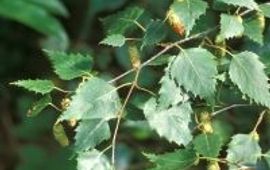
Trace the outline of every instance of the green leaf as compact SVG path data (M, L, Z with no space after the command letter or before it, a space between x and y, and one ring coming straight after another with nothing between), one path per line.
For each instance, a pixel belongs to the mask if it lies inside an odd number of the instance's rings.
M103 22L103 24L108 35L116 34L120 34L124 35L126 32L127 31L133 28L135 28L137 27L134 22L135 21L137 21L144 12L144 10L138 7L129 7L123 11L119 12L118 13L107 17L102 20Z
M177 150L173 152L164 154L163 155L145 154L144 155L152 162L157 166L152 170L184 170L194 165L198 158L194 150L188 149L183 149L181 150Z
M57 0L48 0L44 1L36 0L25 0L23 1L27 1L29 2L40 6L44 8L47 8L45 9L52 13L57 14L64 16L68 16L68 12L66 8L64 6L61 1Z
M215 0L229 5L239 6L240 7L245 7L251 9L258 9L258 4L253 0Z
M195 25L195 21L202 15L206 13L206 10L208 6L207 3L201 0L175 0L173 4L170 6L170 10L178 16L178 18L184 26L186 31L187 37L194 26Z
M182 51L176 58L171 67L171 73L172 77L176 79L177 83L182 86L188 91L191 91L194 95L198 95L203 98L208 98L213 96L215 92L216 81L214 77L217 75L217 68L216 63L214 59L215 58L211 53L204 49L200 48L193 48Z
M270 3L263 3L265 4L261 4L260 3L259 8L265 17L266 17L270 18Z
M41 112L51 103L52 103L52 99L50 95L47 95L41 98L41 99L34 103L32 107L28 110L27 115L27 116L31 117L35 117L36 116Z
M68 38L64 30L64 29L58 20L49 13L46 8L43 7L34 3L29 2L25 0L18 0L14 1L6 0L1 0L0 3L0 16L6 17L6 18L14 20L25 25L34 29L39 32L44 34L48 36L49 39L58 42L57 46L59 46L59 48L64 49L68 46Z
M170 62L172 57L174 57L168 54L163 54L165 55L162 55L153 61L148 65L153 66L159 66L164 65L169 63L169 60Z
M101 119L108 120L115 117L120 110L121 106L119 97L115 88L103 80L95 77L94 77L83 83L76 91L76 94L72 98L70 106L64 111L59 120L67 120L74 119L78 120L85 119Z
M259 157L261 156L261 149L259 145L257 140L254 139L251 135L241 134L237 134L232 137L232 141L229 143L227 153L228 153L226 159L231 163L229 164L230 170L238 170L239 168L237 165L250 167L251 166L255 166Z
M84 75L88 73L89 73L92 68L93 64L92 58L89 56L84 56L80 54L67 54L64 52L54 51L44 50L46 53L53 66L55 72L61 79L66 80L70 80Z
M255 16L254 16L245 20L244 20L243 24L245 29L244 34L246 36L255 42L260 43L258 44L263 45L263 34L264 28L261 23L260 17L264 17L262 16L257 15Z
M78 162L77 166L77 170L111 170L111 166L107 158L100 152L96 150L91 150L93 151L83 152L78 155L77 162Z
M177 85L174 80L170 78L170 73L169 73L171 65L170 63L169 66L165 69L165 74L162 78L160 82L161 83L161 87L159 91L159 95L160 95L158 102L159 102L159 107L164 109L167 108L172 105L172 106L176 106L178 103L182 102L187 101L188 97L186 94L184 94L181 88L177 86ZM173 62L169 62L171 63Z
M78 127L76 128L76 132L75 141L76 139L75 146L75 150L78 152L86 151L87 150L92 149L97 145L103 141L109 139L111 135L109 126L106 120L97 119L95 120L84 120L80 122Z
M229 74L231 79L234 84L236 84L241 91L242 93L247 95L257 103L270 107L270 97L268 79L264 71L265 66L260 62L259 57L254 53L246 51L243 52L238 54L235 54L233 58L232 59L229 70Z
M53 132L54 138L58 141L60 145L64 147L69 145L69 140L62 124L61 123L58 123L54 124L53 128Z
M221 17L220 23L221 27L220 36L225 39L227 39L237 37L241 37L243 35L244 31L244 27L242 23L243 21L241 17L241 16L234 15L222 14Z
M214 134L201 134L197 136L196 136L194 140L193 141L194 146L196 151L200 154L206 157L210 157L215 158L219 156L219 153L221 149L222 143L221 139L218 135Z
M186 145L192 140L192 136L191 131L189 125L191 121L191 115L192 111L191 107L189 103L184 103L179 106L175 106L171 108L165 110L161 109L157 109L157 104L155 99L151 98L145 105L144 109L144 113L150 125L150 127L157 131L157 132L161 137L165 137L168 141L177 143L179 145L183 144Z
M126 40L126 39L123 35L119 34L112 34L114 35L110 35L100 42L100 44L109 45L115 47L120 47L124 45Z
M21 80L14 82L10 83L13 85L20 87L22 87L30 91L42 94L46 94L51 92L55 87L52 81L46 80L42 80L36 79L38 80Z
M143 40L141 48L142 48L146 46L150 46L160 42L166 35L166 30L164 24L165 23L159 20L155 20L157 21L153 21L147 26L145 34L143 38Z

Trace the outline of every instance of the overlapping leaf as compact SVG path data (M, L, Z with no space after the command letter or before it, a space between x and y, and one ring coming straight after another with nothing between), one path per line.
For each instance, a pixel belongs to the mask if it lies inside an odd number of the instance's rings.
M267 3L261 4L259 5L259 9L260 9L264 16L270 18L270 3L269 2Z
M215 0L217 1L228 4L228 5L232 5L240 7L245 7L251 9L258 9L258 4L254 1L256 0Z
M191 31L195 24L195 22L201 15L205 14L206 10L208 6L207 3L201 0L184 0L178 1L180 0L175 0L173 4L170 6L170 10L177 15L177 16L181 23L183 23L184 26L188 36L190 32Z
M215 92L216 81L214 78L217 74L216 63L212 54L205 49L199 48L193 48L182 51L177 57L173 63L171 67L171 74L173 78L175 78L178 84L184 87L187 91L191 91L193 94L198 95L203 98L209 98L213 96Z
M116 34L120 34L124 35L126 32L128 30L132 28L136 27L134 21L137 21L143 13L144 11L143 9L136 7L130 7L114 15L112 15L103 19L103 24L105 28L108 35Z
M97 119L95 120L83 120L83 121L79 123L79 125L76 130L76 134L75 139L76 140L75 145L75 149L78 153L79 152L85 151L89 149L93 149L93 148L104 140L105 140L109 139L111 135L109 126L107 120Z
M38 80L20 80L12 83L10 84L15 85L19 87L22 87L30 91L42 94L46 94L51 92L55 87L52 81L48 80L42 80L36 79Z
M220 36L225 39L227 39L231 38L238 37L242 36L244 32L243 20L242 20L241 16L231 15L226 14L222 14L221 17L220 23L221 27Z
M238 54L235 54L231 62L229 70L229 74L231 79L234 84L236 84L243 94L245 94L248 96L257 103L270 107L270 97L268 79L264 71L265 66L260 62L259 57L254 53L246 51L245 51Z
M211 157L213 158L218 157L219 153L219 152L221 149L222 143L221 139L218 135L214 134L200 134L193 140L194 146L196 150L199 154L201 154L206 157Z
M77 170L111 170L111 166L106 156L105 156L100 152L96 150L93 150L91 151L80 153L77 159Z
M228 153L226 159L231 163L229 164L230 170L238 170L240 165L241 166L251 167L256 165L258 159L261 155L261 149L259 145L257 140L256 140L250 135L242 134L238 134L234 136L233 136L231 141L228 146L229 146L227 152Z
M153 21L147 26L145 34L143 38L143 40L141 48L144 48L142 47L153 45L160 42L166 35L166 30L164 24L165 23L159 20L155 20L157 21Z
M168 141L178 143L176 144L181 145L182 144L187 145L192 139L191 129L190 129L189 125L191 121L191 116L192 110L190 104L186 102L178 106L174 106L168 109L161 109L157 108L157 104L155 99L153 98L152 98L145 104L144 113L150 125L150 127L157 131L157 132L160 136L165 137Z
M197 156L194 150L190 149L187 149L183 150L178 150L170 153L162 154L164 155L145 154L145 155L149 160L155 164L155 168L151 169L154 170L184 170L188 168L193 165L196 161L197 160Z
M100 44L109 45L113 47L120 47L124 45L126 40L126 39L123 35L119 34L112 34L114 35L110 35L100 42Z
M264 19L261 20L261 16L262 18L264 17L258 14L254 17L249 18L245 20L244 20L243 24L245 29L244 31L244 35L248 37L255 42L260 43L258 44L263 45L263 38L264 24Z
M80 54L67 54L64 52L55 51L51 51L45 50L46 53L53 66L55 72L61 79L66 80L70 80L79 77L88 73L89 73L92 67L93 63L92 58L89 56L84 56Z
M52 99L50 95L47 95L41 98L41 99L34 103L32 107L28 110L27 115L27 116L31 117L35 117L36 116L48 106L52 101Z

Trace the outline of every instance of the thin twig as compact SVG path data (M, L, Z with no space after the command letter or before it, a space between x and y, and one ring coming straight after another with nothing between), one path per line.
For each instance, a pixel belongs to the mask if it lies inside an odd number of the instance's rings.
M115 167L115 151L117 135L118 133L121 121L121 119L124 113L124 111L129 100L131 96L133 91L135 88L137 84L138 78L140 73L140 69L138 69L136 73L135 78L131 87L130 88L128 93L123 104L119 113L117 116L117 120L112 141L112 158L111 156L112 167Z
M222 109L216 111L212 113L212 116L216 116L218 114L226 111L237 107L246 107L251 105L245 104L234 104L232 105L231 105Z
M252 131L252 133L255 133L257 131L258 127L261 123L263 119L266 112L266 110L265 110L262 112L261 113L257 121L255 126L254 127Z

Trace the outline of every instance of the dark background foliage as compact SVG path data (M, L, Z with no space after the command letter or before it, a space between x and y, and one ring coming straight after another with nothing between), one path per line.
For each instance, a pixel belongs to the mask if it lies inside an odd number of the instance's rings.
M42 78L53 79L58 86L68 89L73 87L78 80L71 82L64 82L59 80L52 71L50 63L43 54L41 42L45 39L45 36L22 24L0 16L0 23L1 27L0 32L0 170L76 170L75 166L70 148L61 148L58 143L54 140L52 133L52 127L56 118L58 113L52 109L47 109L39 116L35 118L28 118L26 115L28 108L36 98L35 96L22 90L10 86L9 83L15 80L33 78ZM164 18L167 9L171 1L165 0L62 0L69 12L69 16L58 18L64 26L70 41L70 46L68 51L91 54L95 61L94 70L97 70L98 74L108 80L115 76L132 67L126 55L126 46L118 49L113 49L99 45L99 43L104 37L104 32L100 19L123 9L128 6L137 5L145 8L152 18ZM126 165L130 165L129 169L144 169L147 164L139 151L152 151L157 153L172 150L174 146L159 138L155 134L143 126L146 124L139 125L131 122L123 125L119 139L120 143L117 154L118 162L123 170L126 169ZM234 131L246 133L251 130L250 123L255 123L257 116L255 110L249 108L247 109L236 109L232 110L225 116L222 115L217 118L220 120L227 120L228 124L217 123L216 127L224 130L224 132L229 134ZM268 22L265 33L265 43L264 47L259 47L255 44L245 39L232 43L239 48L246 47L261 54L261 58L268 66L270 53L270 28ZM143 87L155 90L159 79L162 74L163 67L148 68L143 71L140 83ZM127 107L131 117L135 120L139 120L142 112L135 107L139 105L145 100L146 96L140 93L137 93L132 97L131 104ZM262 133L262 145L266 148L270 146L269 133L269 124L266 123L261 126L260 133ZM222 97L230 103L238 103L242 102L241 98L238 94L224 91ZM56 96L55 100L57 104L62 96ZM207 22L214 22L210 17ZM266 117L268 122L270 121L270 117ZM41 23L45 25L48 23Z

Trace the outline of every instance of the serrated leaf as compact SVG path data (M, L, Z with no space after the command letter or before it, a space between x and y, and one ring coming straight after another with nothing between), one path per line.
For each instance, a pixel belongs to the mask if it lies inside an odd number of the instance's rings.
M153 21L147 26L145 34L143 38L143 40L141 48L145 47L146 46L150 46L160 42L166 35L166 30L164 24L165 23L159 20L155 20L157 21Z
M77 170L111 170L111 166L106 156L105 156L100 152L96 150L91 150L93 151L83 152L78 155L77 162Z
M178 143L176 144L181 145L182 144L187 145L192 139L191 129L190 129L189 125L191 121L191 115L192 111L191 107L189 103L184 103L179 106L175 106L171 108L167 109L161 109L157 108L157 104L155 99L151 98L145 105L144 109L144 113L150 125L150 127L157 131L157 132L161 137L165 137L168 141Z
M107 121L106 120L98 119L96 120L84 120L80 122L78 127L76 128L76 132L75 141L76 139L75 146L75 150L78 152L86 151L87 150L92 149L103 141L109 139L111 135L109 126Z
M181 150L177 150L173 152L164 154L163 155L145 154L144 154L149 160L155 164L155 168L152 169L155 170L184 170L192 166L196 162L197 158L197 156L194 150L190 149L183 149Z
M251 9L258 9L258 4L253 0L215 0L229 5L239 6L240 7L245 7Z
M215 158L219 156L219 153L221 149L222 143L221 139L218 135L214 134L201 134L197 136L196 136L194 140L193 141L194 146L196 151L200 154L206 157L210 157Z
M247 95L257 103L266 106L270 107L270 97L268 79L264 71L265 66L263 64L259 59L259 55L258 57L255 53L245 51L244 52L237 54L236 53L232 59L229 70L229 74L231 79L234 84L236 84L243 94Z
M260 17L264 17L262 16L257 15L255 16L254 16L245 20L244 20L243 24L245 29L244 34L246 36L255 42L260 43L258 44L263 45L263 40L264 22L262 25L260 18Z
M102 20L103 24L108 35L116 34L120 34L124 35L126 32L128 30L132 28L136 28L136 26L133 21L137 21L140 17L143 14L144 10L138 7L130 7L126 9L113 15L107 17Z
M52 81L46 80L42 80L36 79L38 80L21 80L14 82L10 83L13 85L20 87L22 87L30 91L42 94L46 94L51 92L55 87Z
M54 138L58 141L60 145L64 147L69 145L69 140L64 129L63 125L61 123L57 123L55 124L54 124L53 128L53 132Z
M46 108L52 101L52 99L50 95L47 95L41 98L41 99L34 103L32 107L28 110L27 115L27 116L31 117L35 117L36 116Z
M105 38L105 39L100 42L100 44L109 45L115 47L120 47L124 45L126 40L124 36L120 34L112 34L114 35L110 35Z
M239 170L239 168L237 165L249 167L255 166L259 157L261 156L261 149L259 145L257 140L254 139L251 135L243 134L237 134L232 137L232 141L229 143L227 153L228 153L226 159L227 160L230 162L229 166L230 170Z
M237 37L241 37L243 35L244 31L244 27L242 23L243 21L241 17L241 16L234 15L222 14L221 13L221 17L220 24L221 26L220 35L222 38L227 39Z
M208 6L207 3L201 0L175 0L171 6L170 5L170 10L178 16L178 18L184 26L186 31L186 35L189 35L190 31L191 31L195 24L195 21L202 15L206 13L206 10Z
M108 120L115 117L119 111L121 107L120 100L118 95L116 89L105 81L98 78L94 77L83 83L76 91L76 94L72 97L72 101L66 111L64 111L59 120L67 120L74 119L78 120L85 119L103 119Z
M177 83L182 86L188 91L191 91L194 95L198 95L203 98L209 98L213 96L215 92L216 81L214 77L217 75L217 68L216 63L214 59L215 57L209 52L205 49L199 48L192 48L182 51L176 58L172 65L171 69L171 73L172 77L176 79Z
M184 94L181 88L177 86L175 80L171 79L170 76L170 70L171 64L169 64L165 71L165 75L162 78L160 82L161 83L161 87L159 91L159 94L160 96L158 100L159 104L158 105L159 108L163 108L164 109L169 107L170 106L174 106L181 102L186 101L187 101L188 97L186 94Z
M259 8L265 17L266 17L270 18L270 3L263 3L265 4L261 4L260 3Z
M45 50L46 53L53 66L55 72L61 79L66 80L70 80L81 76L87 74L85 73L89 73L92 67L93 63L92 58L89 56L88 55L84 56L80 54L68 54L64 52L54 51Z

